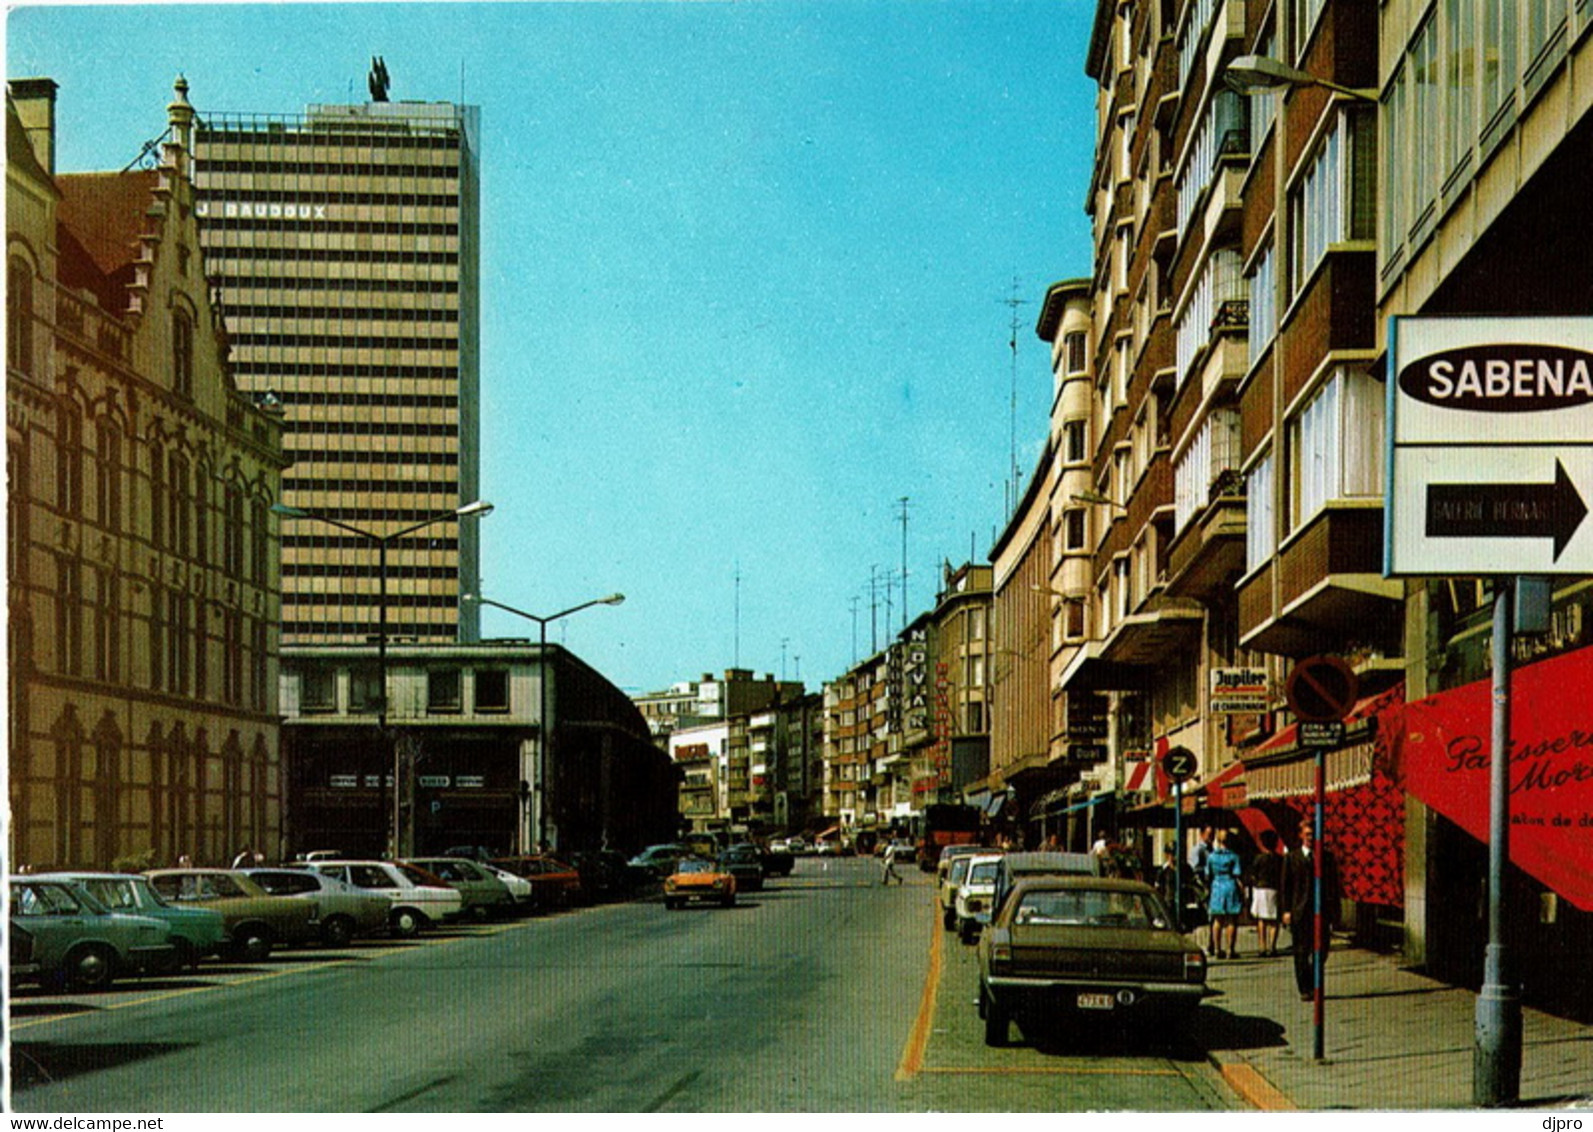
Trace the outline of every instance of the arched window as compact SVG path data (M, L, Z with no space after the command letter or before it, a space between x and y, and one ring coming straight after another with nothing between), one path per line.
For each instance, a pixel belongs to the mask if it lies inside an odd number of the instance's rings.
M120 837L122 788L126 771L122 766L122 739L113 717L107 712L93 733L94 765L90 785L93 813L93 840L95 861L106 866L120 855Z
M178 394L185 397L193 397L193 321L185 310L173 311L172 322L172 347L173 387Z
M157 437L150 440L150 503L149 510L151 526L150 536L152 544L158 549L166 544L166 519L169 506L165 475L165 447Z
M69 393L57 398L56 472L57 476L57 505L62 514L75 515L82 513L82 416L80 408Z
M118 532L121 527L122 506L121 501L122 452L120 432L114 420L102 419L97 426L96 498L97 516L100 523L107 531Z
M7 317L8 366L24 374L33 373L33 290L34 274L32 266L23 256L13 255L8 260Z
M169 518L168 529L171 540L171 550L180 555L189 553L191 528L190 523L190 485L189 463L185 456L177 452L172 452L169 463L169 477L167 486L169 503Z

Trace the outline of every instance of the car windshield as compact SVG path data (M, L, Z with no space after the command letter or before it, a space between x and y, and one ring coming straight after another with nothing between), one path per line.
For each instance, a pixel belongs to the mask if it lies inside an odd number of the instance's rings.
M139 906L138 897L132 881L106 878L95 878L80 882L83 888L108 909L115 911L127 911L136 912Z
M1059 925L1095 927L1164 928L1168 925L1158 904L1141 893L1084 889L1035 891L1024 894L1013 916L1014 924Z
M677 868L680 873L707 873L713 871L713 866L711 862L704 860L682 860Z
M967 880L970 885L977 884L993 884L997 876L999 866L999 862L981 862L970 867Z
M952 860L948 876L949 882L953 884L960 884L967 872L970 859L965 856L960 856Z
M405 864L399 864L395 866L400 873L412 883L418 886L434 886L436 882L435 878L419 869Z

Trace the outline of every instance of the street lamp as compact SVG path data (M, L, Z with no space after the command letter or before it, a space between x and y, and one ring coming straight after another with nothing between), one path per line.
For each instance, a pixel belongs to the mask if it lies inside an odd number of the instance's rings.
M1319 86L1361 101L1378 102L1376 90L1344 86L1289 66L1278 60L1267 56L1245 55L1234 58L1225 69L1224 81L1230 88L1241 94L1264 92L1291 86Z
M1129 508L1125 505L1099 492L1092 490L1084 490L1070 494L1070 499L1075 502L1108 506L1127 512Z
M492 503L476 500L453 510L436 513L408 526L386 534L379 534L318 511L289 506L280 502L272 505L269 511L287 519L305 519L317 521L350 533L375 544L378 549L378 693L377 697L378 731L385 739L389 738L387 724L387 559L389 546L400 538L438 523L454 519L485 516L494 509ZM391 844L392 856L397 857L401 851L401 821L400 754L398 744L393 742L393 795Z
M479 595L462 594L462 600L475 602L480 605L490 606L539 624L539 707L538 726L540 735L536 781L538 840L539 844L547 841L547 816L548 806L547 775L550 764L549 749L553 733L548 717L548 696L549 670L547 655L547 628L548 624L597 605L620 605L626 600L624 593L616 592L601 598L592 599L550 615L537 615ZM516 839L518 852L523 852L524 822L517 817Z

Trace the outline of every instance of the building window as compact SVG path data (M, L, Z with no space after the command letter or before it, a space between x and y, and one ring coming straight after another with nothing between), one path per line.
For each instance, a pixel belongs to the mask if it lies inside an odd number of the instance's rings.
M1324 0L1288 0L1288 29L1291 61L1297 64L1301 61L1326 5Z
M1087 363L1087 336L1084 332L1074 331L1066 334L1064 338L1065 372L1070 375L1085 373Z
M118 532L121 527L121 446L120 435L113 422L102 420L97 431L96 500L97 517L101 525L110 532Z
M264 618L252 619L250 630L250 704L255 710L262 711L268 706L269 694L269 662L268 639L269 626Z
M33 290L34 272L27 260L20 256L11 256L8 262L7 317L8 366L24 374L31 374L33 370Z
M1246 571L1254 570L1269 561L1275 550L1274 462L1273 455L1269 453L1250 469L1246 479Z
M971 702L965 705L966 731L970 733L981 733L984 729L983 703L978 702Z
M56 630L57 670L66 675L82 674L82 609L83 603L81 562L62 554L58 559L58 591L56 595Z
M299 706L302 714L329 713L336 711L336 690L335 671L325 668L314 668L301 671L299 678L300 687Z
M1087 439L1088 435L1088 421L1085 417L1065 421L1063 425L1064 457L1066 463L1073 464L1082 463L1088 459Z
M255 497L250 504L251 520L249 530L249 575L255 583L263 586L269 583L269 509L263 500Z
M1299 184L1289 193L1289 280L1291 296L1298 294L1332 245L1346 241L1371 239L1375 233L1375 117L1371 109L1346 107L1321 140Z
M430 713L459 713L462 708L461 673L459 669L434 669L427 673L427 708Z
M1070 508L1063 512L1064 550L1073 552L1086 550L1087 534L1086 510L1082 508Z
M1193 441L1181 456L1175 467L1174 531L1179 531L1210 504L1226 473L1237 464L1240 445L1240 414L1233 409L1219 409L1213 411L1201 426Z
M169 460L168 495L170 510L168 530L171 541L170 549L178 555L187 555L190 549L191 487L188 460L178 453L173 453Z
M361 665L350 670L350 712L374 712L380 710L382 697L381 676L376 665Z
M57 505L62 514L75 515L82 513L82 418L76 402L68 395L58 399L57 476Z
M1327 381L1301 413L1287 423L1290 487L1290 530L1299 529L1333 500L1344 498L1378 498L1383 488L1383 450L1384 390L1381 384L1363 372L1342 368Z
M236 579L243 576L244 508L243 492L235 482L230 481L224 486L223 553L222 569L230 577Z
M1248 345L1248 362L1253 367L1268 349L1277 332L1277 286L1273 245L1269 242L1256 259L1254 270L1249 280Z
M510 708L509 685L509 672L504 669L477 669L474 674L475 688L475 711L480 712L507 712Z
M185 397L191 397L193 393L193 323L186 311L174 311L172 318L172 351L173 387L178 394Z

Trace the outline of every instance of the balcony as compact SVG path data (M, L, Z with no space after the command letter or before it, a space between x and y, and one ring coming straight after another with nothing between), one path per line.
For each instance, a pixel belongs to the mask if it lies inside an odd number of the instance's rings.
M1328 506L1292 537L1267 565L1242 581L1238 590L1241 645L1284 656L1304 656L1320 651L1339 651L1348 640L1376 644L1395 656L1399 653L1404 621L1399 614L1404 594L1403 582L1382 577L1382 506L1339 502Z
M1233 579L1243 572L1245 559L1246 505L1242 478L1231 470L1213 483L1208 504L1187 523L1170 547L1167 592L1169 596L1201 600L1230 589Z

